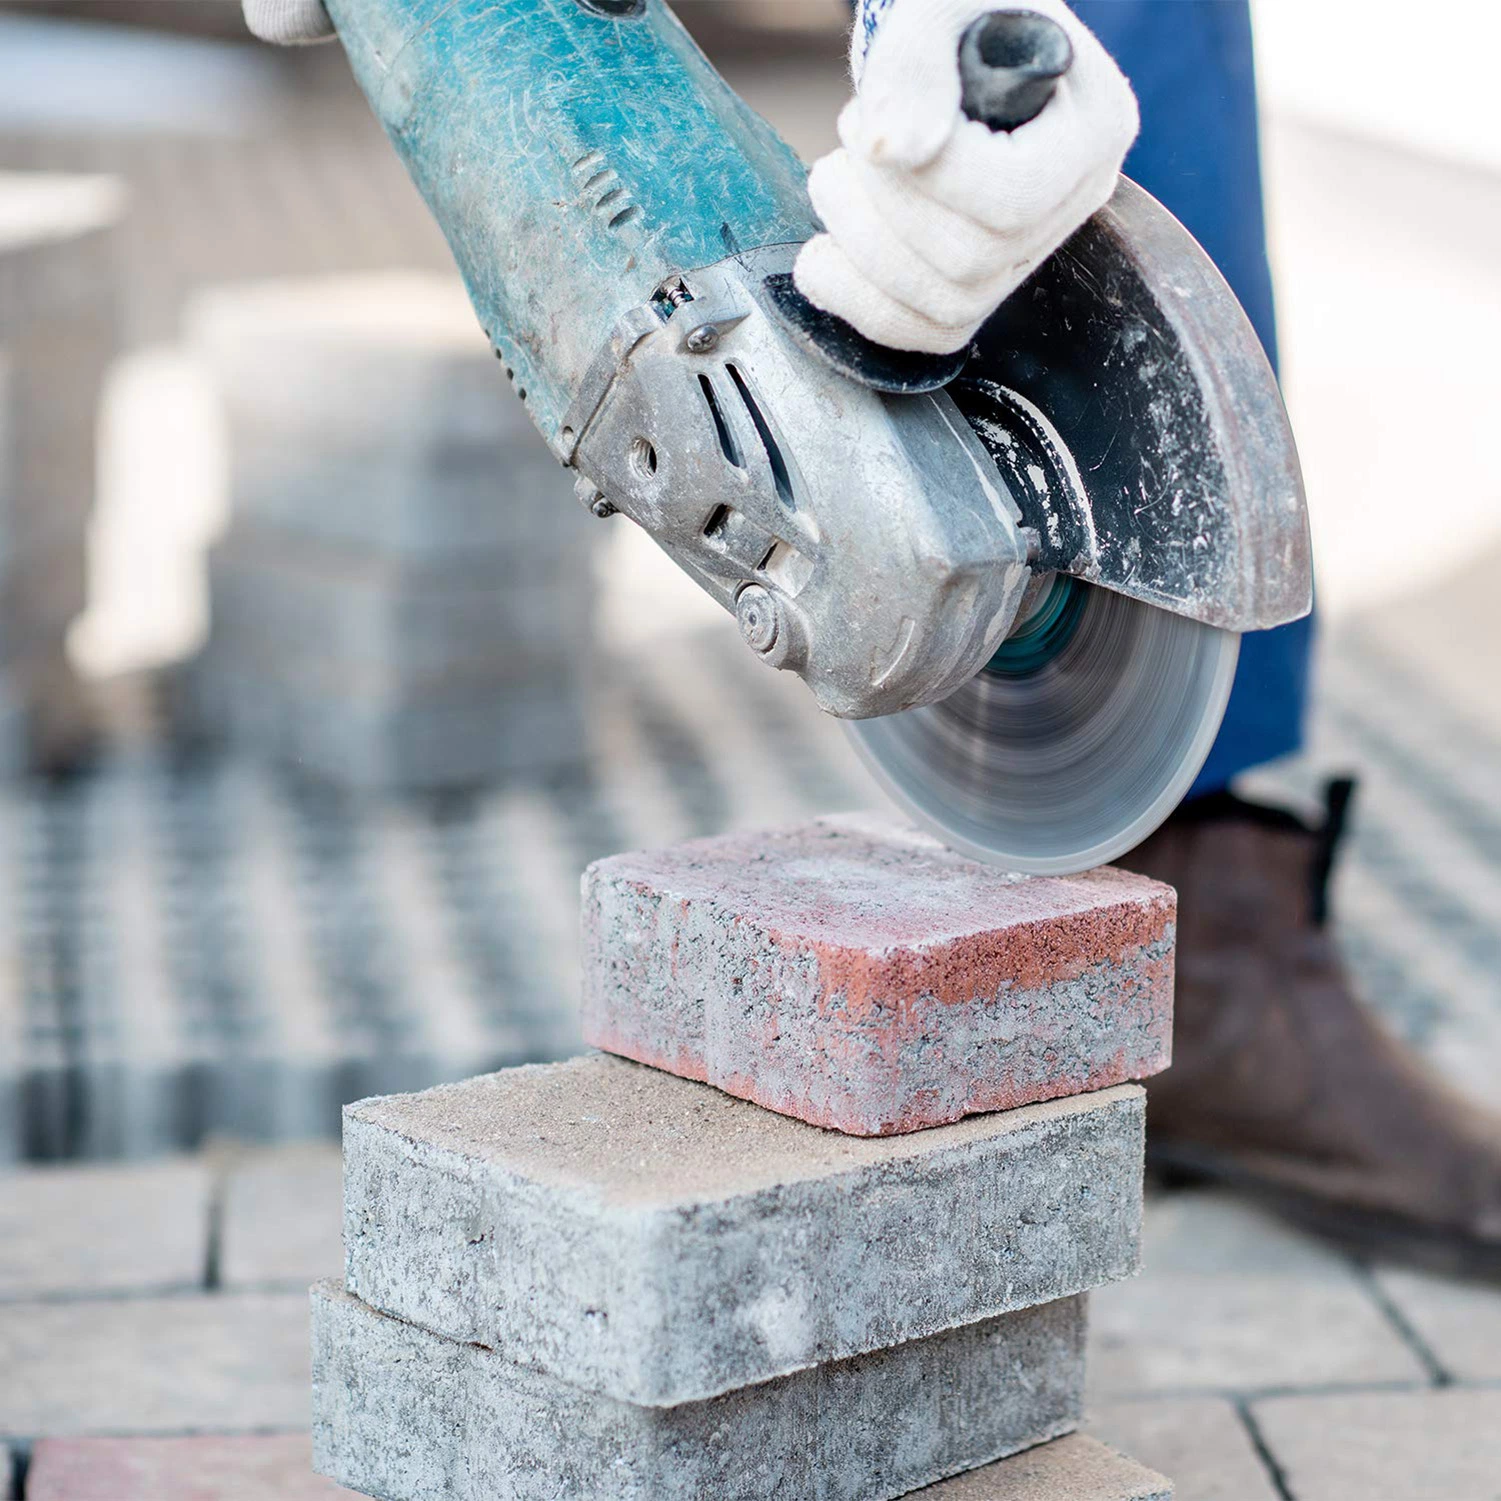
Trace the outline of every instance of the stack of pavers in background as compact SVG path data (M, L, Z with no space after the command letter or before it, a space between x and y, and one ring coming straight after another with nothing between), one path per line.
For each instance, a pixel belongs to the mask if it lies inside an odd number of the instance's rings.
M1073 1432L1082 1414L1086 1292L1135 1270L1142 1203L1143 1091L1129 1082L1168 1063L1176 898L1168 887L1109 868L1070 878L1015 880L884 821L844 818L777 833L730 836L601 861L585 875L585 1034L612 1052L353 1105L345 1113L345 1284L314 1288L315 1463L346 1486L394 1501L676 1501L880 1501L914 1492L949 1501L1110 1501L1170 1495L1170 1483Z
M125 192L113 178L0 172L0 775L65 763L88 744L90 727L85 696L66 659L66 635L87 597L87 538L96 491L96 433L104 374L118 347L114 230L124 213Z
M588 667L592 614L591 551L597 529L575 500L568 480L504 381L456 277L393 273L226 287L204 294L189 313L189 340L206 362L222 398L229 458L230 525L210 557L210 638L189 682L195 717L264 755L348 788L399 792L462 786L575 761L582 747L580 678Z

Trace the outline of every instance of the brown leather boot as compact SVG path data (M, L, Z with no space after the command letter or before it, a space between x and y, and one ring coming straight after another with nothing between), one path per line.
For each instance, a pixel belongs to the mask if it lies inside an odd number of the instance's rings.
M1165 1169L1222 1181L1260 1196L1289 1217L1352 1248L1467 1274L1501 1278L1501 1119L1468 1105L1384 1029L1353 994L1327 924L1329 878L1354 784L1330 784L1326 825L1316 830L1287 813L1219 794L1189 804L1120 864L1174 885L1180 902L1173 1067L1149 1082L1148 1141L1150 1159Z

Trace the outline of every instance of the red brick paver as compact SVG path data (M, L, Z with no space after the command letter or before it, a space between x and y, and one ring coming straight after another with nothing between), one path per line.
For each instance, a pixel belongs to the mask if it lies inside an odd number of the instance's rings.
M210 1436L175 1438L87 1438L42 1440L36 1447L27 1483L27 1501L341 1501L358 1501L355 1494L312 1472L307 1434L263 1436Z
M924 836L874 818L822 820L788 830L732 835L603 860L585 877L583 1023L586 1041L818 1125L865 1136L898 1133L1147 1077L1169 1063L1176 895L1160 883L1108 867L1073 877L1018 879L955 854Z

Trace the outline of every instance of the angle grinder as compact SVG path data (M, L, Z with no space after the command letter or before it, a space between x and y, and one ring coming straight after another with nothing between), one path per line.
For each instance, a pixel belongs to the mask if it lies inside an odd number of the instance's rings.
M717 75L662 0L326 0L356 77L449 240L482 326L516 391L593 514L631 518L737 619L745 644L768 665L798 674L824 710L847 720L857 749L888 793L949 844L1022 873L1088 869L1139 842L1177 805L1208 754L1229 694L1241 632L1297 619L1311 604L1310 538L1297 458L1274 378L1248 320L1202 250L1157 202L1130 182L1005 303L986 331L985 354L938 358L882 349L800 298L790 276L799 248L817 229L799 160ZM975 24L960 47L966 113L995 129L1014 129L1043 109L1069 64L1066 36L1040 16L1000 10Z

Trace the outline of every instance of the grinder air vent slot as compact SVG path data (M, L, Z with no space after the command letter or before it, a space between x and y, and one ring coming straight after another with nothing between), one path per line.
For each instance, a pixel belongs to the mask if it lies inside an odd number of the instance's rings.
M699 380L716 432L721 450L728 463L735 468L743 468L743 462L733 434L726 421L712 381L708 375L700 373Z
M726 369L740 396L764 449L772 474L778 498L788 510L797 510L796 498L789 469L780 446L766 417L737 366L733 364L726 364Z

